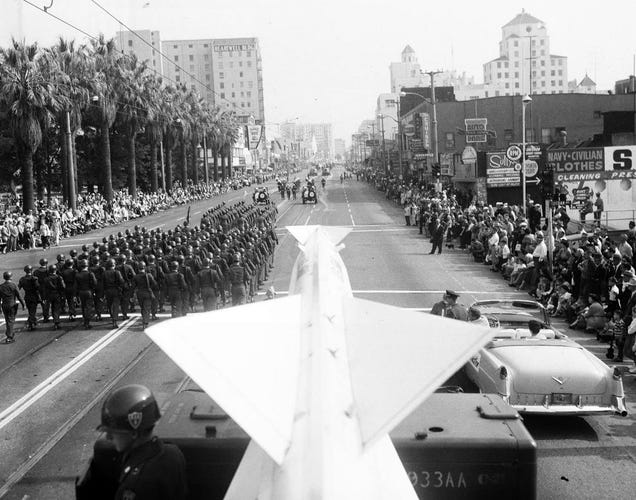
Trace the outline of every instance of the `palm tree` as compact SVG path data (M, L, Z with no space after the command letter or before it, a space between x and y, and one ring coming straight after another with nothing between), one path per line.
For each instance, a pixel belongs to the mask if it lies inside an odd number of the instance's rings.
M163 133L165 152L165 182L167 191L172 191L172 155L173 149L177 141L179 133L176 121L179 119L178 106L177 100L178 96L177 90L171 86L166 86L163 91L164 98L162 104L162 108L165 121L165 126Z
M194 184L198 184L199 180L198 175L198 162L197 151L201 144L207 121L205 102L196 91L191 90L186 98L190 108L189 119L190 117L190 133L191 153L190 157L191 161L190 165L190 169L192 173L192 179Z
M231 112L222 113L221 124L221 144L222 176L223 180L232 176L232 149L238 138L238 124L235 115Z
M146 63L139 63L135 54L123 56L120 61L119 70L114 85L118 96L119 106L119 120L124 129L127 143L128 183L129 194L136 200L137 194L136 171L136 135L141 132L146 122L148 111L147 93L145 75L147 68Z
M103 165L102 171L103 177L103 193L107 202L112 202L113 197L111 155L110 148L110 130L114 123L117 114L116 93L113 83L118 77L119 56L113 39L106 40L101 33L97 40L92 39L91 44L95 66L94 96L93 100L98 102L99 127L101 154Z
M93 73L89 63L90 59L85 46L76 49L74 41L68 41L60 37L55 45L45 51L45 59L50 79L55 85L59 106L56 115L56 120L60 127L59 141L61 152L62 175L65 198L73 205L77 181L77 171L70 171L73 175L69 176L69 168L68 161L69 157L75 157L74 145L76 136L81 126L82 118L82 112L90 103L90 79ZM69 152L66 134L67 126L71 129L71 149Z
M23 202L23 211L27 213L34 209L34 191L33 156L42 142L42 134L41 123L48 121L51 106L56 105L52 85L42 72L41 54L36 43L29 45L12 39L11 47L0 50L0 59L4 60L0 67L0 103L6 110L9 116L11 129L15 140L21 169Z
M158 189L158 176L157 159L158 147L163 139L163 132L166 126L166 119L164 98L164 94L161 85L161 78L151 73L146 76L145 86L147 94L146 98L148 111L146 129L146 134L150 144L150 173L151 191L156 192Z

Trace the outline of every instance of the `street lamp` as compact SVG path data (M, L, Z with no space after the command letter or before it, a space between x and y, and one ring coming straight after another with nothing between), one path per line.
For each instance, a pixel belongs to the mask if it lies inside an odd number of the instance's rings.
M524 216L526 215L526 169L526 118L525 120L526 112L526 107L532 100L530 96L526 94L522 99L522 163L521 168L522 176L521 174L522 186L522 194L523 198L522 203L522 208Z

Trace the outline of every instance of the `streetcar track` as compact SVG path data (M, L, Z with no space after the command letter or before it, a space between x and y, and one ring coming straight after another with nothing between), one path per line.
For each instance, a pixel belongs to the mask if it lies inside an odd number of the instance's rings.
M143 348L129 364L121 369L111 380L100 389L90 401L76 412L59 427L29 458L7 477L6 481L0 488L0 498L6 495L10 490L14 486L46 455L50 452L53 447L83 418L87 415L89 411L109 393L113 387L137 365L149 351L155 343L149 342L147 346ZM135 320L131 319L129 325L133 324Z
M138 317L133 317L121 324L121 326L111 331L94 343L89 347L30 391L13 403L7 408L0 413L0 431L35 403L48 392L64 380L124 332L137 321Z

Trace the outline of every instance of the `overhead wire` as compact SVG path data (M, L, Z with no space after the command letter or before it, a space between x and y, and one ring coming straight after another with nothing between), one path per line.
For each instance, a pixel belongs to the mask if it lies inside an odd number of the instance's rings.
M60 17L53 14L46 9L42 8L28 0L22 0L27 4L57 20L83 34L93 40L100 40L97 36L91 34L85 31L73 24ZM146 65L146 69L153 72L164 80L169 81L175 85L175 87L185 86L185 85L170 78L162 74L154 68ZM132 106L128 103L116 100L112 101L121 105L125 105L144 111L144 109L140 107ZM126 113L118 109L115 113L125 116L132 116L128 113ZM69 84L58 83L58 86L63 86L71 87ZM163 113L158 113L166 118L170 118L170 116ZM91 102L88 106L99 107L99 105L94 104ZM132 32L138 37L143 40L136 32ZM166 56L159 51L164 59ZM121 23L120 24L128 28L125 24ZM225 100L231 104L234 104L227 100ZM99 7L103 9L100 5Z
M153 50L156 50L164 59L172 64L181 71L187 74L193 80L197 82L220 99L231 105L238 110L242 110L235 103L223 97L207 84L198 79L195 75L186 70L175 61L171 59L160 50L156 48L135 31L100 4L97 0L91 0L91 2L122 26L123 26L136 37Z

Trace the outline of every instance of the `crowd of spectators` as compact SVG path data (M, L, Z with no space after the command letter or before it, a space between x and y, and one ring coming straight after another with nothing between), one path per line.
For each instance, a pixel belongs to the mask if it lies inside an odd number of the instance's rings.
M431 240L433 252L441 253L443 249L468 252L475 262L488 266L492 272L500 274L511 287L524 291L544 305L551 316L564 318L572 329L580 329L616 344L618 349L617 361L622 361L623 355L633 358L632 346L636 337L636 224L631 220L628 229L617 237L611 237L599 225L583 226L571 222L565 207L555 210L551 234L547 227L541 205L528 199L527 215L518 206L502 203L488 204L470 192L459 192L450 187L442 189L441 185L422 182L402 183L393 178L378 177L370 172L360 172L358 177L372 183L403 208L406 225L417 225L421 234Z
M183 188L177 180L170 192L160 191L153 193L138 192L135 199L124 189L114 192L112 202L108 203L100 193L85 193L78 196L75 212L58 199L53 198L50 205L42 201L38 202L36 210L27 214L22 213L15 202L1 215L0 236L0 250L5 253L23 249L47 248L59 244L61 239L110 225L149 215L158 211L219 195L231 189L239 189L251 183L247 178L239 178L220 182L200 183L195 185L191 183Z

